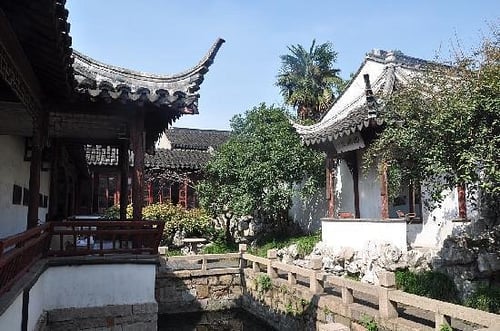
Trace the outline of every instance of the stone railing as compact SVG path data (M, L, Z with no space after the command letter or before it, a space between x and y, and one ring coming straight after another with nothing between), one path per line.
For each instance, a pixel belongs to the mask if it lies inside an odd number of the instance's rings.
M491 327L500 325L500 315L486 312L454 304L406 293L395 288L395 275L391 272L384 272L379 275L380 286L362 283L358 281L332 275L321 270L322 266L322 258L311 258L310 263L310 268L305 268L280 262L277 258L275 250L269 250L266 258L246 253L246 245L240 245L240 253L224 254L198 255L183 257L168 257L169 262L188 263L192 265L192 270L178 270L173 272L200 276L204 274L221 274L225 271L235 273L249 267L255 273L265 273L273 280L283 279L290 286L307 286L311 295L321 295L319 302L333 302L324 300L324 296L335 296L327 288L334 290L339 298L338 305L342 306L339 314L346 313L350 319L353 307L366 305L363 315L369 315L390 329L398 329L410 325L419 329L425 329L430 327L419 324L419 319L433 319L435 330L440 330L443 326L450 325L452 318L468 325ZM402 307L417 313L416 321L406 321L406 316L400 313ZM239 265L225 267L224 260L233 260L239 258Z
M229 253L227 254L209 254L199 255L177 256L168 257L170 268L169 272L178 276L190 275L197 276L221 274L240 273L244 260L241 259L241 253Z
M398 303L407 306L434 314L435 329L439 330L443 325L450 325L452 319L457 319L475 325L491 327L500 325L500 315L486 312L450 303L406 293L395 288L395 274L391 272L382 272L379 276L380 286L371 285L321 272L322 263L321 258L313 258L310 262L311 270L279 262L276 255L276 250L271 250L267 252L268 258L257 257L250 254L242 253L242 259L252 262L253 271L260 271L262 266L265 266L267 275L272 279L286 274L288 284L293 285L297 283L297 278L301 277L303 281L309 284L309 290L314 294L322 294L326 285L340 290L343 305L351 305L354 301L353 291L363 296L374 298L378 303L378 316L383 319L398 319Z

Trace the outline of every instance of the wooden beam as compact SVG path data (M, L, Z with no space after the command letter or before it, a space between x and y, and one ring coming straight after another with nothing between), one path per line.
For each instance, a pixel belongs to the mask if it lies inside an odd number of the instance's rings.
M134 165L132 173L132 194L133 216L133 220L142 220L142 210L144 201L143 197L144 193L144 155L145 151L144 130L144 112L142 109L138 109L131 122L131 143L134 154Z
M119 156L120 178L120 220L127 220L128 191L128 184L129 162L129 140L122 140L119 151Z
M0 8L0 76L10 87L15 94L26 108L34 119L42 112L42 104L43 94L36 76L18 39L16 34L12 28L7 17L4 12Z

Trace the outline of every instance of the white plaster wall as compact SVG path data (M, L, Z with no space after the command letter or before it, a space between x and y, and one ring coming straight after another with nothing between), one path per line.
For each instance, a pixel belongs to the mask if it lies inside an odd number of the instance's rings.
M46 308L44 306L46 302L44 286L45 284L49 268L45 272L41 274L37 281L30 290L29 294L28 317L27 330L35 330L35 327L41 315Z
M392 221L376 220L371 221L363 220L342 220L322 219L322 241L328 245L335 248L346 247L350 247L359 250L366 246L367 241L389 242L398 247L403 251L407 251L407 235L406 222L403 220Z
M371 167L368 171L361 170L365 161L361 154L364 152L359 152L358 156L359 164L359 189L360 211L360 218L381 218L381 207L380 184L377 166L375 165Z
M23 293L21 293L4 313L0 317L0 330L11 331L21 330L22 314Z
M140 265L136 264L116 264L114 265L92 265L70 266L50 267L41 275L30 291L30 295L28 311L28 330L33 330L43 311L65 308L74 308L97 307L109 305L116 305L150 303L155 302L155 280L156 266L151 264ZM0 330L18 330L4 328L4 324L0 323ZM21 313L19 313L19 324L21 320ZM4 314L0 318L0 322L4 318ZM22 294L21 296L21 309L22 311Z
M438 248L442 247L443 241L455 231L460 232L471 222L455 221L458 217L458 194L456 189L452 190L448 189L442 192L443 201L440 205L430 209L424 205L422 209L422 216L423 224L421 232L416 234L414 243L411 246L418 247L429 247ZM478 219L479 212L469 202L467 206L467 215L469 220L473 221ZM424 183L422 186L422 197L423 201L429 196Z
M292 206L289 212L289 216L293 221L295 223L299 225L302 230L310 233L315 232L321 229L321 218L326 216L327 206L327 201L325 197L325 188L321 187L316 189L316 191L311 198L306 201L303 201L297 189L292 199Z
M352 173L350 171L345 160L340 160L337 167L337 172L335 186L336 195L335 204L336 204L335 209L338 212L349 212L355 215L354 198L354 194Z
M0 234L0 238L12 235L26 230L27 206L12 204L12 195L13 185L15 184L25 188L29 187L30 162L24 161L25 138L14 136L0 135ZM42 171L40 178L40 193L49 196L50 176L49 172ZM39 220L44 221L48 210L47 208L39 208Z
M154 265L120 264L115 265L104 265L70 266L52 267L48 269L44 284L45 310L73 307L79 308L88 307L95 307L107 305L144 303L155 302L155 274L156 270Z

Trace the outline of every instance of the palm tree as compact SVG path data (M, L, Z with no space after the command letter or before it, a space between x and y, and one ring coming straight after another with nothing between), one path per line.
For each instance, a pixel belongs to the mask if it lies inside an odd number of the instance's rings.
M283 96L286 104L297 108L297 116L301 119L305 119L309 118L317 121L321 116L330 107L342 85L343 81L338 75L340 70L332 67L336 60L337 54L333 49L333 45L329 42L316 46L316 42L314 39L308 52L301 44L298 44L287 47L291 54L280 56L282 64L277 79L276 85L280 88L280 92Z

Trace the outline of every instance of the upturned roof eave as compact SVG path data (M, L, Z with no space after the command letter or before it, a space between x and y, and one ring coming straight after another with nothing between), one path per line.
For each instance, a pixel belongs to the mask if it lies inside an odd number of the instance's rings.
M75 90L79 95L86 95L96 99L103 91L106 97L123 100L124 96L129 101L137 101L141 103L148 100L155 104L159 98L162 104L170 104L177 100L179 96L189 99L188 104L194 104L199 97L196 93L199 89L210 66L214 61L216 55L222 45L225 41L219 37L199 63L190 69L174 75L160 75L131 70L103 63L75 51L73 53L74 62L73 67L75 74L76 85Z
M377 80L383 79L383 88L380 92L380 96L385 97L392 93L396 78L396 67L417 71L422 70L423 66L435 63L407 56L399 52L394 52L378 51L378 54L373 53L368 53L356 73L343 92L337 99L327 113L335 110L339 114L348 114L340 117L325 115L320 122L309 126L301 125L297 123L292 124L302 139L304 144L308 146L314 146L330 142L342 136L351 134L373 124L379 125L383 125L383 119L379 117L368 116L368 112L365 111L367 107L366 103L361 107L356 107L349 109L350 105L343 109L336 109L339 102L345 95L347 91L362 72L367 62L372 61L385 66L381 76ZM352 99L360 98L364 92L360 92L358 96ZM366 116L361 116L364 111Z

